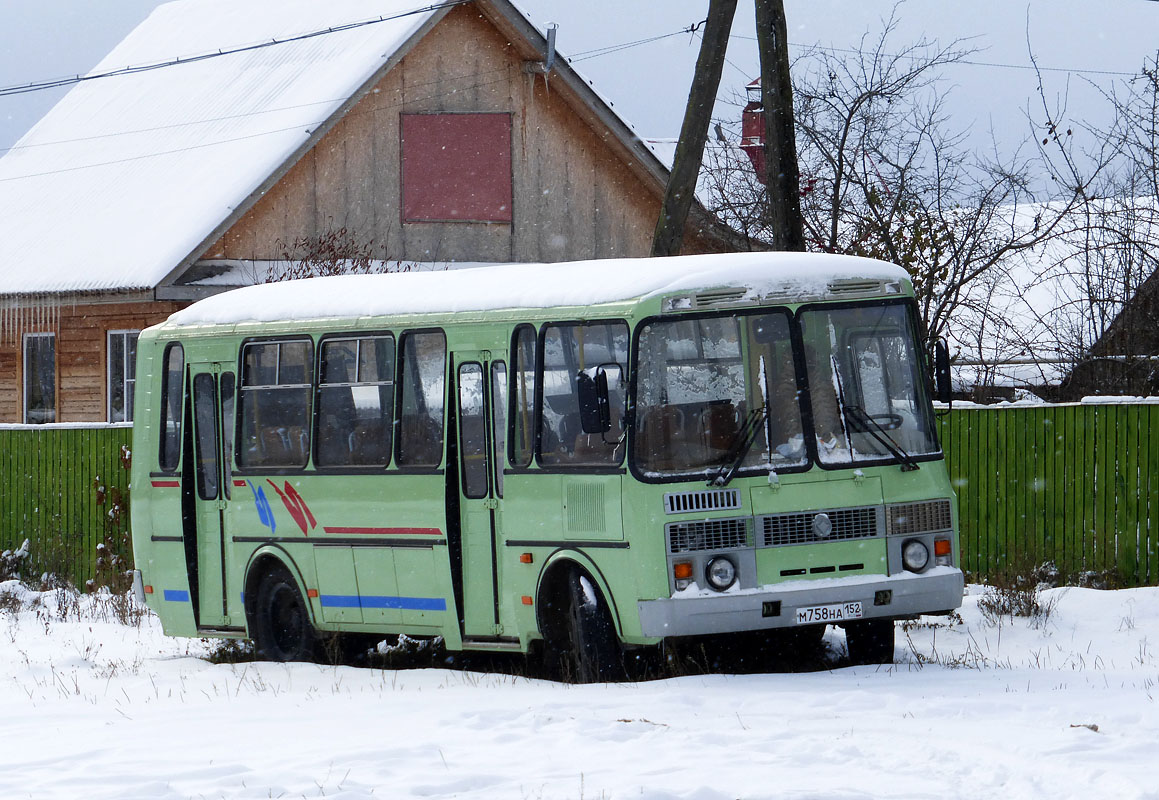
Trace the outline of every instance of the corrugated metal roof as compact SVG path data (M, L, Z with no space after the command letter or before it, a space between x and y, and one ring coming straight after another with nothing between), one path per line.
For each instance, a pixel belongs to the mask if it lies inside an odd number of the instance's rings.
M0 294L74 292L155 287L286 160L436 12L427 10L356 28L183 64L80 83L0 160ZM89 74L207 54L419 9L419 0L180 0L159 7Z

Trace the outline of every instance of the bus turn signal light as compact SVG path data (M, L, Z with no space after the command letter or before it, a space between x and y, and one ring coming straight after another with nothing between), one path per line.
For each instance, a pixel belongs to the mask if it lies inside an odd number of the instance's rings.
M934 543L935 563L938 566L953 566L952 555L952 547L950 539L936 539Z
M530 553L522 553L519 557L519 562L525 564L529 564L533 563L533 555Z
M521 599L523 605L527 605L529 606L533 604L533 597L524 595Z
M307 596L311 599L318 598L319 594L318 589L307 589Z
M150 595L154 593L154 587L151 585L146 585L142 588L145 594Z
M675 581L675 587L677 591L681 591L687 588L692 582L693 566L692 562L677 562L673 564L673 574Z

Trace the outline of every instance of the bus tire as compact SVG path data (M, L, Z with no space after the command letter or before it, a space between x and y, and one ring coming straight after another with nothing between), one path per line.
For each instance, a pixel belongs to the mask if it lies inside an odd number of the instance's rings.
M893 621L889 619L870 619L845 624L845 630L847 651L852 665L892 664L894 658L895 630Z
M623 652L607 604L593 582L578 568L571 568L567 575L567 601L565 609L564 630L565 640L562 644L562 670L564 679L577 683L607 682L624 679Z
M309 611L293 578L282 565L270 565L259 579L252 615L251 630L255 643L256 654L259 659L278 662L313 661L316 656L318 638L310 620Z

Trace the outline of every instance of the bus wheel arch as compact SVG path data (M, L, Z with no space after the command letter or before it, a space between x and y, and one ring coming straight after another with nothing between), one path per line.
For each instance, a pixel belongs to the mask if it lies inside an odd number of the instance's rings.
M316 658L319 636L301 576L284 553L276 551L257 552L252 558L246 572L244 604L248 631L255 644L256 653L260 659L276 661L310 661Z
M582 683L616 680L624 677L623 648L619 634L618 616L613 603L607 600L609 593L597 570L568 554L551 560L541 576L537 593L537 625L544 639L544 663L550 673L564 680Z

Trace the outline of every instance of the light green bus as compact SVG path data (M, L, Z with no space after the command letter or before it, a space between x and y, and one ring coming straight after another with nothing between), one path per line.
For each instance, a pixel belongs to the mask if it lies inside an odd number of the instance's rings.
M784 630L818 638L827 624L842 625L853 663L892 661L895 620L957 609L962 597L956 506L935 429L929 372L910 282L902 268L862 258L802 254L732 254L331 277L247 287L203 300L142 333L138 345L132 516L137 590L172 636L252 637L261 658L309 660L321 640L345 633L441 638L449 650L542 651L580 681L617 677L626 652L677 637Z

